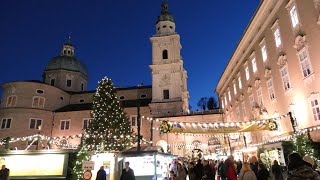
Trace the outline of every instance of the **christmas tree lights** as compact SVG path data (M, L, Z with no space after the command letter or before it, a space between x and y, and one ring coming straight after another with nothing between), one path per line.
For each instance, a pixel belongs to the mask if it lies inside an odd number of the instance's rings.
M72 180L81 179L82 172L81 167L83 160L89 160L91 156L99 153L114 152L119 152L130 148L133 144L135 137L129 121L123 110L120 106L120 104L116 97L115 92L114 86L111 80L105 77L98 84L97 90L93 98L93 109L91 113L93 118L90 122L88 126L85 130L85 134L83 138L80 151L78 153L74 166L73 171L73 175Z

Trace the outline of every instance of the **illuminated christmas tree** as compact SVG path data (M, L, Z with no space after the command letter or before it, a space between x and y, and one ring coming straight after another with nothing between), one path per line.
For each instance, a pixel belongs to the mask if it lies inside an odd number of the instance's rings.
M306 155L313 156L315 152L314 151L314 147L313 149L312 143L307 136L307 135L304 134L294 135L293 142L294 150L299 153L302 157Z
M82 172L81 167L83 160L89 160L91 155L108 152L119 152L130 148L133 144L135 137L129 121L122 108L121 108L116 96L114 86L111 80L105 77L99 83L95 94L93 98L93 104L92 117L93 117L85 131L82 142L80 150L78 153L75 164L73 169L72 180L81 179Z
M95 151L96 153L105 152L117 152L122 151L132 146L134 139L133 132L129 121L123 110L120 106L119 102L115 94L115 90L113 84L111 80L106 77L100 81L96 92L93 98L93 105L92 116L93 118L86 130L86 134L85 143L90 151Z

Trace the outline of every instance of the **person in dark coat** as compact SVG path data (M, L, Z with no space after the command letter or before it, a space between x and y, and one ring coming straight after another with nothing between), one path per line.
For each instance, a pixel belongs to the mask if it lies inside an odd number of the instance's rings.
M282 173L282 169L277 160L274 160L273 164L271 168L274 179L275 180L284 180Z
M287 178L287 180L303 180L301 179L310 180L320 180L320 175L310 167L306 164L306 163L298 153L293 153L289 155L288 159L289 161L288 166L288 170L289 174Z
M269 172L265 166L264 164L260 163L259 162L258 169L258 173L257 180L268 180L269 176Z
M239 159L236 164L237 164L237 174L239 175L240 172L242 168L242 161Z
M202 173L203 175L202 180L214 180L215 177L212 169L210 165L209 166L209 161L207 160L202 161L204 162L203 173Z
M10 170L8 168L7 169L5 165L2 165L2 167L0 171L0 180L9 180L9 178Z
M96 180L106 180L106 171L104 170L104 166L101 166L99 171L97 173Z
M129 162L126 162L125 165L125 167L122 171L121 177L120 180L135 180L134 172L129 166Z
M199 174L198 173L200 180L202 178L203 174L202 175L203 171L203 167L204 167L202 164L200 158L197 162L196 166L195 167L197 170Z
M189 180L197 180L201 179L199 177L199 173L198 173L196 168L194 167L194 163L192 162L190 162L188 166L188 172Z

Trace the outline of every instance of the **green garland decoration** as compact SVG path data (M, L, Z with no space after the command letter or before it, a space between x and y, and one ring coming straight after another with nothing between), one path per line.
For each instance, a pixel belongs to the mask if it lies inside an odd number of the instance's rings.
M274 131L278 130L278 126L276 122L272 120L270 120L267 125L268 125L269 130Z
M166 121L162 121L160 127L160 133L163 134L169 133L173 128L173 126Z

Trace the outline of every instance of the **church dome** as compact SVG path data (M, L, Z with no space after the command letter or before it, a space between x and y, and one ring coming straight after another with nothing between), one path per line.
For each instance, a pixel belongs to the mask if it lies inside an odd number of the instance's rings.
M53 58L50 60L45 69L46 71L51 70L65 70L79 72L88 77L88 74L86 66L83 64L73 56L62 55Z
M170 21L174 23L174 19L172 14L168 11L168 4L166 0L164 0L161 6L162 6L162 8L160 16L158 16L156 23L156 24L161 21Z

